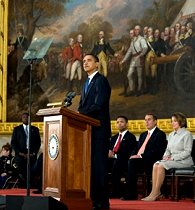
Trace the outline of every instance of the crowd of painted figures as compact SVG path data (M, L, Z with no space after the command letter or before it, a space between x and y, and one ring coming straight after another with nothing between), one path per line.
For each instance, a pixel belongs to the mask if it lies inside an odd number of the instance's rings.
M125 84L124 91L121 95L128 96L138 96L144 93L156 94L157 90L157 74L159 65L152 63L154 56L163 57L170 54L187 45L188 46L192 44L190 40L193 34L192 23L189 22L182 26L180 23L176 23L174 27L167 27L162 31L146 26L145 26L142 31L141 26L137 25L129 31L130 39L130 45L125 43L118 51L113 50L108 41L105 40L104 35L104 31L99 31L99 38L91 52L97 56L100 61L98 70L106 77L113 72L117 72L119 68L123 70L124 78L123 84ZM72 91L72 83L75 78L78 80L77 85L78 92L80 89L80 85L82 77L82 58L84 54L83 45L82 43L83 37L80 33L77 37L76 43L73 38L69 38L69 45L65 47L61 55L64 71L64 77L66 80L66 87L68 91ZM135 72L137 73L137 77L135 77ZM109 52L112 56L108 56ZM128 66L124 64L126 62Z

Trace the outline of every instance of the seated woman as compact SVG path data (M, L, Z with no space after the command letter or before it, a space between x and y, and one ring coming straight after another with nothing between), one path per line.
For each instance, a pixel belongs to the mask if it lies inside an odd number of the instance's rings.
M186 117L184 114L177 112L172 115L171 121L174 131L169 134L168 140L168 144L162 160L158 161L153 165L152 180L152 190L150 194L146 197L141 200L146 201L154 201L159 199L161 195L161 191L160 190L164 180L165 176L165 170L167 170L173 168L180 168L189 167L194 164L191 155L193 140L192 134L186 129L187 125L187 122Z
M14 162L14 157L12 155L12 148L10 144L8 143L2 146L0 161L0 188L3 188L6 182L16 171L17 167L15 163Z

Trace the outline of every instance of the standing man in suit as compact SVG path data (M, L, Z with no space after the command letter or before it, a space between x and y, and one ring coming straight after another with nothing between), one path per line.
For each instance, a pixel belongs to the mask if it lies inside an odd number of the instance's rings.
M111 197L121 197L121 191L120 180L122 176L126 173L127 173L128 163L129 157L131 156L132 152L137 144L136 138L133 134L129 132L127 128L128 126L128 118L125 116L118 116L116 120L116 127L118 128L119 132L118 134L114 135L111 139L110 143L109 156L109 161L113 159L112 176L112 192Z
M156 161L161 160L166 148L167 144L166 136L164 132L160 130L157 126L157 116L151 113L149 113L145 115L145 121L146 127L148 131L144 132L141 134L136 148L133 152L129 159L128 164L128 174L127 187L128 185L127 194L123 197L120 199L125 200L133 200L137 199L137 174L140 172L145 172L146 174L151 176L152 172L153 165Z
M22 124L14 128L11 140L11 145L13 149L15 152L15 161L18 166L19 173L25 178L26 178L27 166L28 143L28 135L29 129L28 120L29 114L27 113L23 113L22 116ZM35 163L37 158L37 154L40 148L41 142L41 140L38 127L32 126L31 127L31 131L30 154L30 160L31 168L33 168L34 164Z
M80 100L78 111L83 114L99 120L101 125L98 127L92 127L91 158L91 197L93 204L93 210L109 209L108 177L108 172L107 168L109 147L109 139L111 135L110 117L109 110L109 102L111 93L111 89L107 79L97 71L99 60L100 59L92 54L87 54L83 60L83 65L85 72L87 72L88 77L83 88Z

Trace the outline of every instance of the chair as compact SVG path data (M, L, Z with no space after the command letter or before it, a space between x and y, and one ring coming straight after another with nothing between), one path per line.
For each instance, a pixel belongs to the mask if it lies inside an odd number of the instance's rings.
M113 190L112 175L113 166L115 159L113 158L109 158L108 161L108 173L109 189L110 195L112 198L113 194ZM125 171L124 174L121 174L120 183L120 189L119 196L121 193L121 196L125 193L126 189L126 185L127 175Z
M175 189L174 191L175 187L174 185L175 181L175 169L168 169L170 170L166 170L166 174L165 179L163 186L163 192L164 190L163 194L166 195L164 196L168 198L169 196L170 200L175 200Z
M142 173L138 173L137 178L138 176L138 189L139 193L137 194L142 194L142 197L146 197L151 190L151 175L147 175L145 172L145 171ZM140 190L142 191L139 191L139 186L141 186Z
M139 173L137 174L138 180L137 185L138 191L138 195L140 195L142 197L146 197L149 191L151 190L149 186L151 185L151 175L147 175L144 171L143 173ZM127 188L127 172L126 172L121 176L120 183L120 194L122 195L126 194ZM108 174L109 184L109 190L111 193L112 195L112 171L113 163L114 159L110 158L109 161L109 170Z
M151 186L150 188L151 182L151 176L145 174L147 173L144 172L142 173L138 173L137 176L138 178L137 183L138 199L141 197L142 199L142 197L146 197L148 193L151 189L150 190ZM123 193L124 194L127 190L127 174L124 174L121 178L121 190Z
M2 185L2 189L4 189L19 188L21 185L22 181L22 177L18 170L18 167L16 163L15 162L15 157L13 156L11 160L11 169L9 171L9 175L6 179L3 186Z
M181 191L180 189L179 191L181 184L181 180L185 179L185 180L187 179L188 181L192 181L193 185L192 183L193 189L193 202L195 202L195 139L193 142L192 152L191 154L193 159L194 165L190 167L185 168L175 169L174 174L175 178L174 182L175 188L175 200L178 201L179 201L179 200L181 196L180 190Z
M16 176L9 176L6 180L2 188L3 189L5 189L18 188L20 184L20 178Z

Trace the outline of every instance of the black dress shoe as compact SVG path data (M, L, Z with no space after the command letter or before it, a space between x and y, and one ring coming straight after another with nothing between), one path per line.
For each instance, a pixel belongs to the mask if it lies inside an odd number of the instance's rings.
M118 193L111 192L109 198L120 198L122 196Z
M135 196L126 195L122 197L119 199L124 200L137 200L136 196Z
M92 210L109 210L110 208L111 207L106 208L100 207L95 206L97 207L93 207Z
M95 203L97 204L93 206L92 210L109 210L110 208L109 204L105 204Z
M111 208L109 207L106 208L102 207L96 207L98 206L94 207L93 206L92 210L109 210Z

